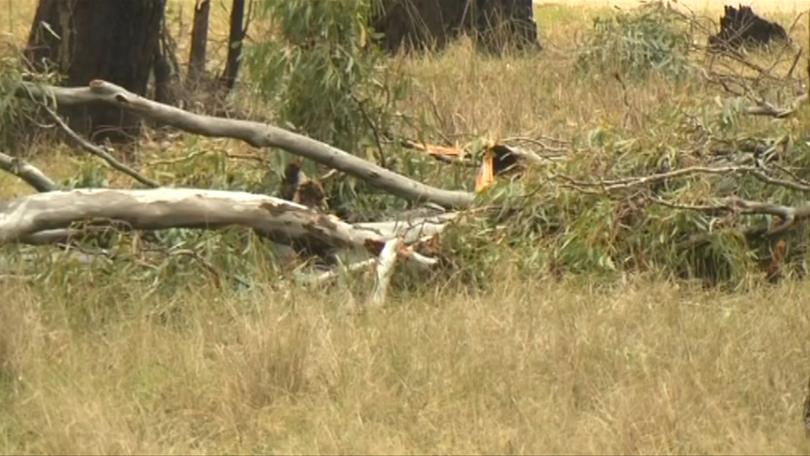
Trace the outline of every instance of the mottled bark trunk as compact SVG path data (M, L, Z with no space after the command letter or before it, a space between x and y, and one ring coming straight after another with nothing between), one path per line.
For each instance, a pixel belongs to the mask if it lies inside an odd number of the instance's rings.
M112 81L138 94L145 94L149 77L158 51L161 21L163 16L165 0L116 1L102 0L40 0L29 37L27 55L35 70L57 70L63 77L63 84L71 86L85 85L95 78ZM86 134L122 140L138 132L141 123L136 116L105 105L96 105L67 109L62 112L70 121L72 127Z

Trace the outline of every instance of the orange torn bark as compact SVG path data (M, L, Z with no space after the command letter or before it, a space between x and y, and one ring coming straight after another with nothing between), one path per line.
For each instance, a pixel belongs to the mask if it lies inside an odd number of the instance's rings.
M492 144L485 149L483 156L481 165L475 179L475 191L480 192L492 185L495 181L495 155ZM457 158L463 156L464 152L462 148L456 147L441 146L428 144L421 144L412 142L408 145L435 157L448 158Z
M476 176L475 183L475 192L481 192L493 184L495 180L494 163L494 154L491 148L484 153L482 163Z

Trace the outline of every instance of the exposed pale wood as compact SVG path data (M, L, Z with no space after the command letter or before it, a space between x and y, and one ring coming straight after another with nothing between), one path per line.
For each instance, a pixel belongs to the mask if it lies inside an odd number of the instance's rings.
M93 80L88 87L68 88L25 84L24 91L45 96L53 96L60 105L74 105L101 102L136 113L146 118L190 132L207 136L232 138L242 140L256 147L276 147L336 169L363 180L376 187L409 200L433 202L445 207L469 207L475 196L469 192L445 190L429 186L381 167L344 151L308 137L273 126L251 121L221 118L196 114L143 98L109 82Z
M394 269L400 248L402 244L402 240L397 237L386 242L384 247L379 255L376 276L377 280L371 301L372 306L381 306L386 302L388 288Z

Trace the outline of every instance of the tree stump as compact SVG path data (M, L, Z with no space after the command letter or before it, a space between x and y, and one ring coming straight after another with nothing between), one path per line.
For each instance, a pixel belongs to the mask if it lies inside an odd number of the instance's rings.
M709 47L716 50L729 49L736 49L746 44L753 45L763 45L775 41L787 41L788 37L783 27L777 23L766 20L754 13L750 6L740 6L736 8L726 5L724 15L720 20L720 31L709 38Z

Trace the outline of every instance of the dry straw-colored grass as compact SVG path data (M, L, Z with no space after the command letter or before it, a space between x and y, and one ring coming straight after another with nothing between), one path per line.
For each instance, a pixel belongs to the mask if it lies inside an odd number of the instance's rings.
M461 286L399 293L385 309L357 313L361 297L341 288L317 290L263 288L247 291L220 289L202 279L179 289L145 294L142 280L127 274L84 268L57 267L48 279L0 276L0 453L472 453L810 453L801 418L810 365L810 309L803 298L810 293L809 282L790 281L737 294L706 290L692 285L635 277L608 288L597 288L582 278L526 282L506 265L488 293L472 294ZM624 106L622 85L611 77L573 78L570 38L599 10L559 6L537 8L547 50L535 56L482 57L463 41L443 54L399 58L414 89L401 110L436 126L450 138L543 134L566 138L598 126L643 133L663 109L712 103L711 92L699 80L674 83L656 79L634 86ZM76 172L75 155L37 153L32 160L59 179ZM24 2L14 2L0 21L25 31ZM5 197L30 191L0 174L0 193ZM174 153L143 148L144 157ZM188 24L191 1L170 3L183 6ZM214 1L219 23L223 11ZM795 32L806 39L806 27Z
M533 453L544 452L673 453L724 452L747 453L805 453L810 450L800 419L807 375L810 315L802 297L810 292L809 284L795 282L746 294L728 295L665 283L635 280L611 290L590 289L585 283L517 283L506 280L489 294L471 297L455 290L405 299L381 311L360 315L344 312L342 292L257 292L244 296L211 288L183 290L171 298L142 299L134 285L118 284L107 290L93 290L93 284L79 279L75 293L43 292L21 283L8 283L0 290L3 415L0 419L0 446L3 452L92 453L284 452L325 453Z

